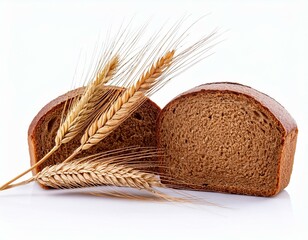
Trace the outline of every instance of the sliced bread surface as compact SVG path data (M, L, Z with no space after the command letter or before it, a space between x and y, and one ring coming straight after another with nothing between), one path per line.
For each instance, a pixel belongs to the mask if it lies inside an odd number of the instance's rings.
M164 183L176 188L223 192L261 196L274 196L288 185L291 175L298 131L296 123L290 115L278 102L266 95L249 87L232 83L213 83L199 86L180 95L171 101L160 113L157 124L158 147L165 151L165 156L159 158L160 165L164 166L160 170Z
M113 132L96 145L87 150L82 152L76 156L76 158L105 151L128 147L134 146L145 147L156 147L157 143L156 138L156 122L160 109L156 104L149 99L147 99L140 107ZM28 131L28 140L31 166L41 159L55 144L54 139L60 124L61 118L65 104L74 98L83 93L84 88L79 88L60 96L49 103L36 115L31 124ZM80 141L83 131L73 139L73 140L63 145L45 162L33 170L33 174L35 174L48 165L53 165L63 161L80 145Z

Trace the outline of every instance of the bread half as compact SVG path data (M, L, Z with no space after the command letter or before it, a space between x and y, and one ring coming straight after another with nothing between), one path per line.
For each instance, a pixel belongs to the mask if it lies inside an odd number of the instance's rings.
M93 147L79 154L76 158L105 151L132 146L149 147L156 147L157 143L156 138L156 122L160 109L156 104L149 99L147 99L131 116L112 133L103 140ZM42 109L33 120L28 131L28 140L31 163L31 165L35 164L38 161L54 146L54 139L60 124L62 114L65 103L83 93L84 88L80 88L69 92L55 99L42 108ZM35 174L46 166L62 162L80 145L80 139L83 133L83 131L68 143L64 144L45 162L33 170L33 174Z
M278 102L266 95L249 87L232 83L213 83L199 86L176 97L161 111L157 123L158 147L164 149L166 156L160 157L159 162L163 166L160 170L164 183L176 188L212 191L261 196L274 196L288 185L291 175L298 131L296 123L290 115Z

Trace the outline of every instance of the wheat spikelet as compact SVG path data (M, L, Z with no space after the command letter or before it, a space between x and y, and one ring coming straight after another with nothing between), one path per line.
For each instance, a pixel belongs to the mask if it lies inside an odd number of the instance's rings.
M159 78L170 65L172 61L175 52L174 50L168 52L162 57L154 64L150 68L147 72L143 74L137 82L126 90L124 92L110 107L107 112L103 112L99 118L95 120L85 132L81 139L81 143L80 147L75 150L72 155L67 158L65 162L69 161L81 151L86 150L95 145L110 134L115 129L130 116L130 115L145 99L145 94L154 86L159 82Z
M90 83L86 88L84 93L81 97L68 113L65 120L61 125L58 130L55 139L55 144L58 146L64 143L71 141L91 120L90 116L95 110L104 95L103 92L104 84L108 82L111 79L115 72L119 62L118 56L114 56L107 64L102 71L98 73L95 80Z
M130 187L139 189L143 189L151 191L153 187L159 187L163 186L160 182L158 176L150 173L146 173L130 167L120 164L116 164L99 160L95 161L83 161L75 160L68 163L62 163L55 165L46 167L33 178L34 180L43 185L54 188L73 188L106 185L110 185L122 187Z

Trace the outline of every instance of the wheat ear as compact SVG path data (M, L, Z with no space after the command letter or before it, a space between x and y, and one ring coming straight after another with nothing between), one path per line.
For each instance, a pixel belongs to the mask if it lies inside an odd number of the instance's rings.
M111 161L95 160L83 161L85 160L73 160L68 163L62 163L46 167L36 175L25 181L15 184L10 185L8 188L24 185L34 181L46 187L49 187L57 189L67 189L110 185L108 186L128 187L147 191L153 194L157 197L168 201L183 202L188 202L189 199L170 196L155 189L156 187L165 188L165 187L161 182L158 175L141 171L128 165L115 163ZM134 199L138 199L138 196L130 195L123 193L108 192L108 195L113 196L129 197ZM98 196L103 196L105 195L98 192L91 192L89 193ZM147 198L141 198L144 200Z
M86 150L95 145L106 137L112 132L123 122L127 119L130 115L142 102L145 98L145 94L154 86L160 81L156 81L159 79L166 69L168 69L172 62L175 51L174 50L168 52L162 57L154 64L150 68L147 72L145 72L135 84L124 91L124 93L120 96L117 99L110 107L107 111L102 113L87 129L81 139L81 143L80 147L75 150L64 162L67 162L74 158L80 151Z
M35 180L39 182L40 184L54 188L67 188L84 187L104 185L109 185L125 187L131 187L133 188L150 190L154 187L158 187L162 186L157 176L150 173L146 173L124 165L119 165L98 160L99 161L89 161L80 163L73 161L69 163L64 163L54 166L47 167L35 177Z
M14 187L35 181L46 187L58 188L73 188L97 186L108 185L123 187L129 187L147 190L153 193L153 187L163 187L157 175L150 173L143 172L134 168L126 166L123 164L113 163L109 161L95 160L90 160L86 161L82 160L74 160L67 163L62 163L46 167L36 175L25 181L11 186L9 187Z
M104 96L103 89L105 86L104 84L108 82L113 76L115 72L119 62L118 56L114 56L107 64L101 72L97 75L95 80L91 82L86 88L84 93L76 104L72 108L67 115L64 121L59 128L56 135L55 140L56 145L60 145L68 142L72 140L85 126L85 125L92 119L88 117L92 114L96 107L102 99L102 95Z
M101 72L99 72L94 80L90 82L86 88L84 93L78 101L74 105L69 111L64 122L60 126L57 132L55 139L55 145L46 155L30 168L17 176L0 187L0 191L6 189L12 183L32 170L40 165L44 162L63 144L68 142L74 138L91 120L90 116L102 100L104 97L103 90L104 84L108 82L114 75L118 66L119 62L119 57L115 56L108 62Z

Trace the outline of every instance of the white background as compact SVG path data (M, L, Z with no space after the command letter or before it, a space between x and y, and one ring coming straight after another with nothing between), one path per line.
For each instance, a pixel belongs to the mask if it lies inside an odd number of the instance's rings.
M162 107L177 94L202 83L218 81L233 81L251 86L272 96L288 110L298 123L299 135L294 167L290 185L280 194L273 198L264 198L212 193L192 193L197 196L224 207L132 201L120 199L101 198L86 195L42 190L35 184L0 192L0 240L28 238L34 239L62 239L66 238L113 239L308 239L307 148L308 96L308 75L307 58L308 28L307 5L305 1L131 1L0 1L0 107L1 111L0 126L0 184L29 167L27 143L27 129L33 117L49 101L70 89L81 50L90 47L111 25L116 27L122 22L135 17L134 25L139 26L152 16L152 22L160 26L168 19L175 20L187 13L194 19L211 12L194 31L208 33L214 26L228 31L223 36L226 41L215 47L215 54L173 80L163 89L151 98Z

